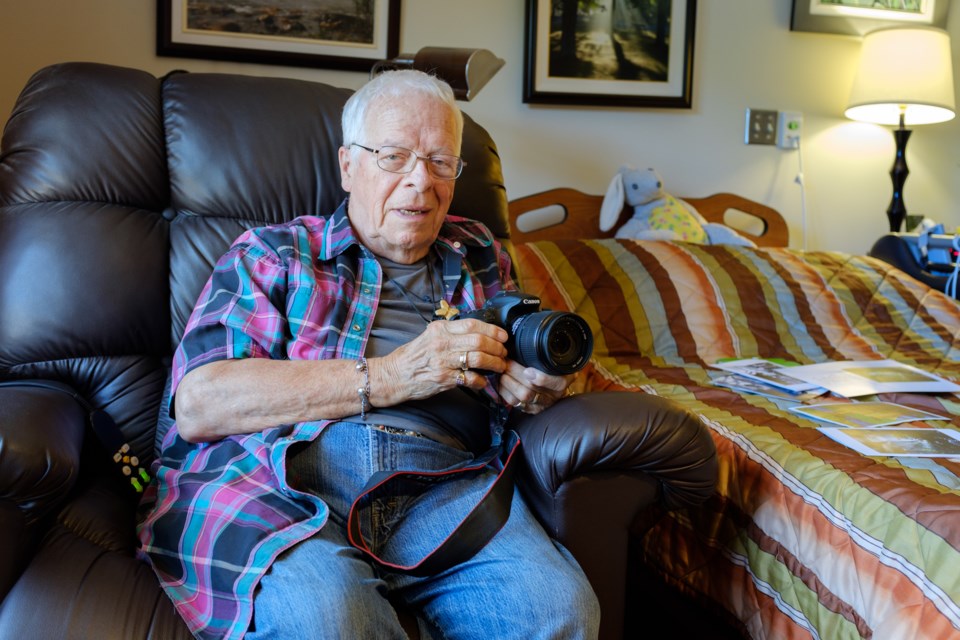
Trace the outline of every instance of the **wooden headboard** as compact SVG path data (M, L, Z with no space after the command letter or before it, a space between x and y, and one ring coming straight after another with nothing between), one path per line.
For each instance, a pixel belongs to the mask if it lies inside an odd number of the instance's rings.
M586 194L571 188L557 188L510 201L509 208L512 241L516 243L573 238L612 238L617 228L632 216L632 207L625 207L617 224L608 233L599 230L599 215L603 196ZM720 193L702 198L683 198L709 222L727 224L760 246L779 247L788 246L789 234L785 220L776 210L757 202L730 193ZM740 218L740 224L731 224L730 217Z

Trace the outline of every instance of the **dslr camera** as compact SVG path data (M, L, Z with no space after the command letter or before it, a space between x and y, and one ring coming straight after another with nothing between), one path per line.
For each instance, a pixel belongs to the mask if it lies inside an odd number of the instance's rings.
M566 375L581 370L589 360L593 349L593 334L585 320L576 314L539 309L542 302L539 297L521 292L501 292L487 300L480 309L460 313L456 319L474 318L504 328L508 334L506 345L509 357L524 366L531 366L551 375Z

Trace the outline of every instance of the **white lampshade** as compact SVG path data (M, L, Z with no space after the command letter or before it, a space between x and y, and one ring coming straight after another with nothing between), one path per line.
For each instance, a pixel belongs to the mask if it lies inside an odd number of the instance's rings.
M905 125L931 124L952 119L955 114L955 104L950 36L941 29L920 27L879 29L866 34L863 39L860 62L845 114L849 119L885 125L898 125L902 113Z

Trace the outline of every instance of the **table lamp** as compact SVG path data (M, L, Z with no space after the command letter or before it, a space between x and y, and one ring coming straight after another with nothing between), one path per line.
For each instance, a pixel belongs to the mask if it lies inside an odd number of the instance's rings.
M904 154L911 131L905 126L938 123L952 119L956 115L951 51L949 35L941 29L921 27L900 28L896 27L875 30L864 35L860 61L845 114L849 119L884 125L897 125L894 135L896 143L895 161L890 171L893 184L893 195L887 214L892 232L899 231L906 214L902 188L909 173Z
M379 61L371 68L370 77L387 70L410 68L436 75L451 85L457 100L470 101L480 90L499 70L506 63L487 49L452 48L442 47L423 47L415 54L402 54L393 59Z

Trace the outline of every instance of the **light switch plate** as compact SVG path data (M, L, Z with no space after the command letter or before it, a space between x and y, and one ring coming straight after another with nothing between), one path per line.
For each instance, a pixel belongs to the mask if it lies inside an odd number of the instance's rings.
M778 113L776 110L755 109L746 108L745 141L746 144L753 144L772 145L776 144Z

